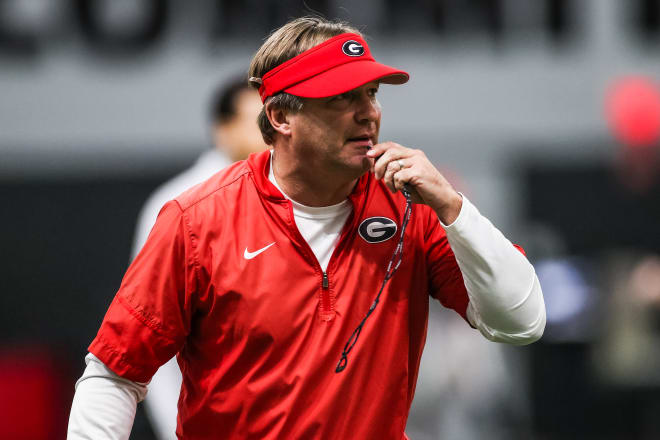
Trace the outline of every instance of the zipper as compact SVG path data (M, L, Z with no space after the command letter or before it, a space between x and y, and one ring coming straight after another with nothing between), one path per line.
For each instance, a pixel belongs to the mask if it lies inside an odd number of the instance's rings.
M301 244L306 250L310 258L310 262L313 262L318 269L322 274L322 279L320 297L320 312L319 316L322 321L333 321L335 314L332 304L332 300L330 296L329 285L329 278L326 271L325 273L322 268L311 248L298 229L295 222L292 203L287 201L290 223L290 230L298 237ZM333 254L331 257L331 261L335 258L333 250Z
M321 308L321 312L320 316L323 321L331 321L334 317L334 311L332 307L329 289L329 281L327 273L324 270L322 273L322 277Z
M298 229L295 222L295 216L293 212L293 206L291 202L287 200L289 219L289 226L291 231L299 238L302 245L307 251L310 256L310 261L313 261L322 274L321 293L321 303L320 318L324 321L332 321L335 316L335 311L329 289L329 278L327 272L323 270L311 248ZM356 213L356 205L353 199L349 197L349 201L353 206L353 210L349 216L345 225L340 234L340 237L332 254L328 266L329 268L337 257L336 254L341 245L346 239L347 232L352 230L353 225L358 217Z

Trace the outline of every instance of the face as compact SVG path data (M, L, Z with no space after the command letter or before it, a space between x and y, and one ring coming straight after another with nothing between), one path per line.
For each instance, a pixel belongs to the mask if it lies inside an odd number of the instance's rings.
M298 155L311 170L320 169L357 178L371 168L373 160L365 156L368 149L377 143L381 117L381 109L376 97L379 86L378 82L374 81L340 95L320 99L303 98L303 109L299 112L289 115L289 121L291 128L291 141Z
M262 104L258 92L251 89L244 89L236 94L234 103L235 107L235 115L230 119L222 124L216 125L214 132L215 141L217 146L227 153L230 158L235 161L245 159L250 154L256 152L263 151L266 147L256 121L262 107Z

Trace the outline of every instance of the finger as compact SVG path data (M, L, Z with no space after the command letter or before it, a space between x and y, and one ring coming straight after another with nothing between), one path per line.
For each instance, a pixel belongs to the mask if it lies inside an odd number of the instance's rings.
M383 177L387 170L387 168L391 162L408 157L407 152L405 148L399 146L398 148L391 148L381 155L378 159L374 165L374 172L377 179L383 178Z
M392 178L391 178L388 180L383 179L383 182L388 189L393 193L394 193L397 191L394 186L394 182Z
M382 179L384 176L391 160L390 157L392 153L390 149L381 154L377 159L374 164L374 172L376 179Z
M405 185L409 183L414 176L415 171L408 167L409 168L404 168L397 172L393 174L392 180L392 184L394 188L398 191L402 189Z
M415 186L417 184L416 177L416 171L409 168L407 168L395 174L394 183L396 191L401 191L405 187L408 191L411 197L411 201L414 203L426 203Z
M392 142L384 142L375 145L367 152L367 156L375 159L373 169L374 173L377 174L377 178L381 179L385 171L380 167L386 165L389 161L387 158L392 154L391 150L401 149L403 147L396 143ZM386 160L379 162L379 161L386 153Z
M386 170L383 178L383 182L394 192L396 192L394 184L393 177L396 172L400 171L401 167L398 161L390 161L386 166Z
M415 171L412 171L408 168L396 174L394 179L395 185L395 190L398 191L402 190L405 187L408 191L411 197L411 201L414 203L425 203L423 198L420 195L415 186L411 183L415 181Z
M367 156L369 157L376 158L380 156L384 153L389 149L394 147L396 144L392 142L383 142L375 145L371 147L369 151L367 151Z

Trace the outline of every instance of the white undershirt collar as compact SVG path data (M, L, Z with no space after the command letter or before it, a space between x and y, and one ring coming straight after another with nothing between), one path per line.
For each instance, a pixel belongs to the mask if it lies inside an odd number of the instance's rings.
M337 204L319 207L313 207L305 205L295 201L284 192L277 182L273 168L273 150L271 150L270 161L270 168L268 177L271 182L282 194L287 199L291 201L296 212L296 215L302 217L319 219L336 217L345 212L350 205L350 202L346 199Z

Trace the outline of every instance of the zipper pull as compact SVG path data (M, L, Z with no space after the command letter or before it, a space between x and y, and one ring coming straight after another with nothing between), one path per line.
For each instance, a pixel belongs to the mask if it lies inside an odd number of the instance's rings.
M329 288L329 284L328 277L326 272L323 272L322 286L324 290Z

